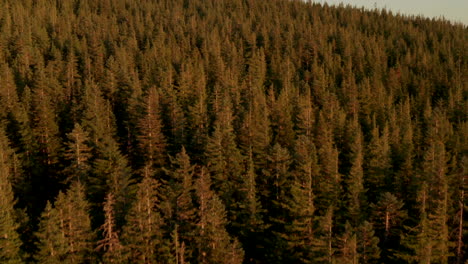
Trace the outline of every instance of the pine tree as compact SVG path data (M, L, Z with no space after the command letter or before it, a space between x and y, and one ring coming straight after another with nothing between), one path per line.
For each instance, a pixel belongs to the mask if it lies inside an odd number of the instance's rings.
M162 91L163 91L161 98L163 109L163 119L166 126L168 138L168 149L172 154L181 148L185 143L186 137L186 117L183 111L182 107L179 102L175 91L172 87L164 87Z
M115 199L112 193L109 193L106 197L104 204L104 215L105 219L103 224L100 229L101 229L103 234L103 238L97 242L97 246L96 250L103 251L103 261L106 263L123 263L123 247L120 241L116 226L114 212L114 208Z
M253 154L250 152L248 160L244 163L246 167L244 171L243 180L241 199L239 202L239 206L241 211L239 218L237 220L239 239L242 244L245 251L245 258L248 259L251 255L253 259L255 256L264 255L262 249L257 246L263 244L263 240L264 236L263 233L267 227L264 221L264 215L265 211L261 204L258 190L257 179L257 175L255 171L255 166L253 160Z
M271 110L271 115L270 117L272 121L271 125L273 129L274 136L273 141L278 143L285 147L291 149L294 141L295 135L293 127L292 116L292 106L291 108L293 98L292 91L285 89L281 91L277 99L275 99L274 91L270 88L269 95L269 102Z
M77 123L76 123L73 130L67 136L70 141L66 143L66 149L65 158L70 161L70 165L66 168L65 172L67 175L67 182L71 182L76 180L86 182L90 169L89 159L91 158L91 148L87 145L89 140L88 133Z
M444 121L444 117L440 115L438 111L433 111L427 110L426 117L428 128L426 138L427 145L422 158L421 171L419 177L421 186L418 192L418 207L421 216L416 227L405 235L403 241L415 254L408 256L402 255L403 258L412 259L424 263L436 262L441 263L448 263L451 252L452 243L449 236L448 217L449 193L447 174L447 156L444 141L445 136L449 135L445 129L450 128L449 126L441 126Z
M119 227L123 221L124 216L128 206L129 197L132 191L132 185L131 172L127 164L128 163L126 157L122 155L114 139L112 138L104 138L99 144L97 149L98 153L93 165L93 175L89 179L89 190L93 198L97 201L102 199L106 192L112 192L115 196L115 213L117 224Z
M37 155L41 157L40 161L48 173L51 174L55 171L47 171L50 170L52 165L57 164L60 146L59 131L55 110L56 106L57 95L54 90L53 79L46 75L46 71L41 64L39 64L32 89L33 98L32 102L33 118L33 130L34 136L38 143L38 151Z
M176 245L175 252L175 258L177 263L183 263L191 259L193 251L192 247L186 248L186 246L192 245L194 240L195 206L193 202L194 166L191 165L190 158L183 147L181 151L176 157L171 159L171 169L164 169L168 176L166 185L163 192L163 200L161 206L164 221L171 233L173 238L175 239L174 244Z
M255 164L257 168L265 165L265 160L268 146L270 145L271 137L271 132L269 116L270 112L268 108L266 96L264 90L263 84L265 77L265 58L262 50L260 50L252 59L251 65L249 65L249 73L252 72L247 78L248 83L245 84L246 87L244 93L245 108L246 108L238 136L242 152L245 156L250 151L252 151Z
M198 214L199 221L197 225L198 227L197 245L198 251L198 263L242 263L243 259L244 253L238 241L230 237L225 228L226 222L226 214L224 205L215 193L211 189L211 182L210 175L202 168L199 177L196 182L196 193L199 205Z
M378 203L372 206L374 213L374 225L380 229L384 229L384 234L383 241L385 250L385 244L391 236L397 235L391 230L395 226L396 226L402 221L406 214L403 208L404 203L399 200L392 194L388 192L384 192L380 197Z
M357 249L360 257L359 262L364 264L369 263L377 263L380 257L379 240L375 235L374 229L371 223L365 221L357 228L357 241L358 247Z
M18 95L16 90L16 86L14 82L14 78L12 70L8 65L4 63L0 63L0 73L1 71L0 78L0 106L1 104L0 110L2 110L2 114L0 116L2 119L6 117L5 115L9 112L13 111L17 106L19 102Z
M65 68L63 68L62 77L62 81L66 90L65 94L68 103L74 103L74 100L78 99L80 94L79 86L80 84L80 75L78 67L78 59L76 55L74 50L69 50L67 55Z
M138 137L139 146L142 151L142 156L144 156L144 166L149 169L149 173L164 165L166 159L165 154L166 143L164 135L162 133L162 124L160 116L160 103L159 92L153 87L148 89L148 93L142 104L142 109L143 107L145 115L141 118L139 123L140 133ZM146 175L145 171L144 175Z
M340 240L339 255L337 259L339 263L348 264L355 264L359 263L359 258L360 256L358 252L357 239L356 233L349 222L346 222L345 226L345 230L343 234L339 239Z
M314 131L314 127L316 126L315 114L315 110L312 104L312 97L310 89L306 89L305 94L298 96L298 112L296 117L297 121L297 128L296 130L298 135L304 135L308 137L312 136Z
M263 224L262 215L263 210L259 198L257 183L257 175L255 171L252 153L250 153L246 166L244 177L245 177L244 184L245 182L244 193L245 200L240 206L244 208L245 214L248 219L247 222L241 221L241 223L246 223L250 231L262 231L257 229Z
M96 83L91 80L87 80L84 84L83 107L84 109L82 125L83 129L89 133L90 141L90 147L97 148L101 141L106 138L112 138L116 135L115 126L115 119L110 102L104 98L101 91Z
M14 207L16 202L14 196L13 189L11 183L11 158L12 152L8 145L8 140L3 131L3 128L0 127L0 261L9 264L18 263L22 263L22 259L20 253L20 249L22 242L17 231L19 226Z
M420 214L418 223L416 227L411 228L407 228L406 232L402 236L402 244L410 250L409 252L399 252L395 256L401 259L410 263L431 263L431 254L433 243L430 233L430 225L427 214L426 210L428 195L427 191L428 191L427 183L424 182L420 188L418 195L418 199Z
M314 191L318 177L319 170L315 146L310 137L301 134L296 141L296 151L294 177L291 188L290 198L288 209L292 219L291 225L287 227L286 233L291 255L298 255L296 258L306 263L313 260L311 253L312 246L315 240L315 200Z
M350 152L349 156L351 165L346 183L347 187L347 208L348 212L347 216L349 217L353 227L357 227L361 223L362 213L365 205L363 202L365 199L365 194L363 178L363 157L362 134L360 126L357 124L357 120L355 118L350 126L350 130L348 134L350 139Z
M42 214L40 223L39 224L39 230L37 234L37 237L39 241L38 246L39 251L35 257L38 263L51 264L56 264L63 263L69 251L69 246L63 230L63 225L57 210L53 208L51 203L48 202Z
M194 160L199 160L204 149L208 134L208 118L209 118L207 110L209 106L208 81L205 72L205 68L202 60L200 60L201 55L198 50L190 51L191 59L186 60L182 63L180 73L177 79L177 84L175 88L177 92L177 98L182 109L185 114L187 127L186 136L187 150L191 153ZM212 74L214 76L223 69L216 69L216 72ZM208 58L206 62L207 64L209 59ZM218 111L212 111L215 113Z
M268 208L268 215L267 222L270 226L267 230L270 234L272 238L268 238L272 248L274 246L277 257L268 261L277 261L279 262L286 261L289 257L287 253L288 246L287 245L288 235L286 230L290 224L291 219L289 213L289 197L291 192L292 176L290 169L291 162L291 158L288 150L276 143L272 148L267 161L267 166L263 172L264 178L261 182L260 192L261 194L261 201L265 208Z
M394 183L390 183L389 176L391 165L388 127L386 126L383 128L381 133L379 133L379 129L374 122L374 126L372 129L371 134L372 138L364 154L365 159L364 172L365 186L367 190L366 193L369 201L377 201L378 196L390 187L393 187Z
M93 245L94 235L91 229L91 222L88 214L89 206L85 198L84 187L80 182L74 182L65 194L61 192L59 194L53 208L49 202L41 218L39 232L36 234L39 239L38 248L40 249L36 259L41 263L59 263L63 262L72 263L81 263L93 260Z
M213 188L226 206L229 220L235 223L239 213L239 204L241 195L240 190L242 187L242 183L241 179L243 158L236 144L235 137L233 130L232 123L233 118L229 103L226 99L217 115L213 134L209 139L207 144L205 153L206 157L207 167L213 179Z
M399 194L411 193L415 194L417 182L414 176L415 174L413 165L415 152L414 137L414 126L411 118L410 103L408 98L403 105L401 105L398 113L394 113L391 115L397 115L402 120L397 120L391 121L389 125L394 128L391 138L391 147L393 168L395 171L395 178L396 188Z
M336 250L334 243L335 243L334 238L335 238L333 230L334 226L334 209L331 205L326 211L324 215L319 218L318 223L318 227L316 231L316 238L313 242L312 252L314 261L320 263L326 263L330 264L334 263L335 259L334 255Z
M148 177L144 177L141 183L139 183L136 198L132 205L126 218L126 225L123 227L122 240L124 247L125 256L128 262L137 263L151 263L168 262L161 255L164 244L162 238L163 233L161 229L162 225L162 220L158 210L159 204L159 185L155 179Z
M427 210L429 223L431 228L430 232L432 243L434 243L432 247L431 260L443 263L448 263L448 257L451 256L451 244L448 227L448 209L449 201L448 184L446 174L446 163L447 161L444 144L440 142L435 142L434 145L430 146L425 156L425 161L423 165L425 176L427 174L430 197Z
M320 113L317 124L316 141L315 145L318 146L317 152L318 160L320 167L320 177L318 181L319 185L317 193L317 199L318 209L323 212L330 206L336 206L338 201L341 190L341 176L338 171L338 151L334 145L333 135L330 127L326 122L322 113Z

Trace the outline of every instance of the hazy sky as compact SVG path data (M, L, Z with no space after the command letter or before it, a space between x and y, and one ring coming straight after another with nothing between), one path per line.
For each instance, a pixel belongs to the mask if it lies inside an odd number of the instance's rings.
M338 4L341 2L348 4L355 5L359 7L363 6L367 8L372 8L376 5L379 9L385 7L395 12L399 12L404 14L423 15L430 18L443 16L451 21L462 22L466 25L468 25L468 0L395 0L317 0L313 1L322 3L327 2L330 4Z

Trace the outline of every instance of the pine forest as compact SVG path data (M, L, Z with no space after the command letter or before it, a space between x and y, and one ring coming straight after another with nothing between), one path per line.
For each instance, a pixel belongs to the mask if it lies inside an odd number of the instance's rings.
M291 0L0 0L0 263L145 263L181 264L300 263L357 264L387 263L468 264L468 103L468 25L447 20L403 15L383 9L368 9Z

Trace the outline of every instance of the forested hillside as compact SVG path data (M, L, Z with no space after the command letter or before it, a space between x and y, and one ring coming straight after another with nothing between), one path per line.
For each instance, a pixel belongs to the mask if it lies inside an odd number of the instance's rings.
M0 263L332 263L465 263L468 256L468 221L466 209L468 150L468 26L447 21L395 15L387 11L324 6L291 0L0 0Z

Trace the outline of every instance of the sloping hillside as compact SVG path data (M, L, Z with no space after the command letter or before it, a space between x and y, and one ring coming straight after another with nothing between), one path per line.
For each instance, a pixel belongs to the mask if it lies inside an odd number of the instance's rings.
M424 263L464 263L467 253L465 198L467 167L468 27L439 20L397 16L385 11L323 6L300 1L262 0L0 0L0 262L11 263Z

